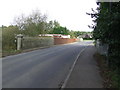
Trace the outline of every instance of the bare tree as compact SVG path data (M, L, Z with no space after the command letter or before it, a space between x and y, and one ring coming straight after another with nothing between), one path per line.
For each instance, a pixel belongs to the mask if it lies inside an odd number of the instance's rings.
M30 15L26 16L23 14L19 17L18 18L14 18L16 19L14 20L16 24L19 28L21 30L23 30L21 31L25 33L24 34L31 36L35 36L39 34L44 34L46 30L47 25L46 27L47 23L46 25L47 21L46 23L47 17L48 16L44 14L44 15L39 12L41 11L38 10L34 10L36 11L33 11Z

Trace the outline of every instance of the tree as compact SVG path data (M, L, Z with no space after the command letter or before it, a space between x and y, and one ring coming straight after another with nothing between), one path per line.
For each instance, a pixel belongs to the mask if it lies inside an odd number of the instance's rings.
M70 38L75 38L75 33L73 32L76 32L72 30L68 32L70 33L68 34L72 37Z
M54 27L53 25L54 28L60 27L60 25L58 21L54 20L54 25L53 23Z
M61 27L54 27L53 31L50 33L55 34L59 34L68 35L69 34L69 30L65 27L59 26Z
M94 17L94 20L93 20L95 23L93 34L93 35L95 39L99 39L102 43L105 43L109 45L108 53L109 63L109 67L114 70L118 69L118 68L120 69L119 65L120 63L120 59L119 61L120 55L120 43L119 39L120 35L120 24L119 26L120 22L120 2L101 2L100 4L99 2L99 7L97 8L97 12L89 13L88 14L89 16L90 14L93 19Z
M17 26L18 26L21 31L22 29L23 34L30 36L39 36L37 35L46 33L47 27L47 21L46 23L47 16L46 15L42 15L37 9L36 11L32 12L33 13L25 17L24 15L21 15L21 17L16 18L15 22Z
M54 26L54 24L52 20L48 22L46 26L47 26L47 33L52 33Z

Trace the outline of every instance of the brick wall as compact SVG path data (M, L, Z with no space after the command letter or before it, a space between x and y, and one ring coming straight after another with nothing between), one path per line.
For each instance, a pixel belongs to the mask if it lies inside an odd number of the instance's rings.
M54 38L54 45L63 44L72 43L78 41L77 39L64 38Z

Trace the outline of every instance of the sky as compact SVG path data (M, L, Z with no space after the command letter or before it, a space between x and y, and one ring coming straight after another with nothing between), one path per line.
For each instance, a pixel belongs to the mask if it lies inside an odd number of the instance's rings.
M96 0L1 0L0 11L0 26L5 25L5 26L9 26L9 25L13 24L15 16L16 17L18 17L23 14L28 15L33 11L36 10L41 10L39 11L43 14L46 14L48 18L48 21L53 20L55 20L59 22L61 26L65 26L66 27L70 30L79 31L92 31L92 29L88 28L88 25L90 25L94 22L92 22L92 18L88 15L86 15L86 12L91 12L91 8L92 8L96 9L97 7Z

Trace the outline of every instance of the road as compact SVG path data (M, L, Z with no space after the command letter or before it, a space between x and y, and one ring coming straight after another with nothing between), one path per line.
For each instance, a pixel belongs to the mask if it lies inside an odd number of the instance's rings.
M14 55L3 58L2 63L2 87L5 88L59 88L62 84L66 77L72 65L77 57L80 53L87 45L91 43L92 42L78 42L80 43L75 43L63 45L60 45L44 49L37 50L29 52L16 55Z

